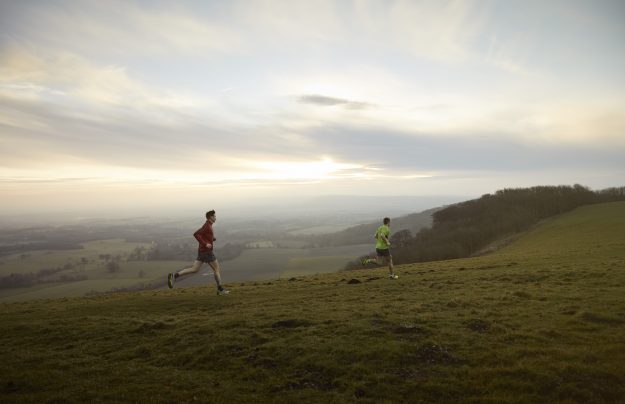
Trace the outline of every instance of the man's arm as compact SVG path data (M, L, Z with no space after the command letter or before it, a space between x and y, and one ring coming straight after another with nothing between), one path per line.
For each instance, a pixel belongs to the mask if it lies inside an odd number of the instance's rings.
M390 234L390 233L387 234L383 232L381 232L382 239L383 239L387 246L391 246L389 245L391 244L388 237Z
M208 235L204 226L203 227L197 230L194 234L194 236L199 243L206 246L207 248L211 248L212 246L212 241L214 240L209 241L207 237ZM212 238L214 237L210 237L208 238Z

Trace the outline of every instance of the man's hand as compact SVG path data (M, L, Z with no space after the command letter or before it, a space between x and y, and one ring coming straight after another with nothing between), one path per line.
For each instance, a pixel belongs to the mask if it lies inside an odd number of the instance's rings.
M211 247L212 249L212 244L211 243L207 243L206 246L206 247L210 249Z

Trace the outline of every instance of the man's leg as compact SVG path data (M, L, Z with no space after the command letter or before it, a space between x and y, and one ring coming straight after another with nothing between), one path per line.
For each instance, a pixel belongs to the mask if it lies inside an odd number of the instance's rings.
M221 294L226 294L230 292L228 291L222 287L221 282L220 266L219 261L215 260L210 262L209 263L209 264L213 270L214 278L215 279L218 291Z
M168 286L170 289L173 288L176 281L180 276L198 272L204 262L197 260L195 260L191 267L185 268L179 271L174 272L168 274Z
M373 258L366 258L362 261L362 265L366 265L370 263L374 263L378 265L383 265L379 262L382 261L382 257L381 257L378 255L377 255Z
M389 277L392 279L397 279L398 277L398 276L394 274L394 267L392 257L391 255L390 255L386 257L386 259L388 263L389 273Z
M386 262L387 260L389 270L389 274L393 274L394 272L394 268L392 258L392 256L388 256L387 258L386 256Z
M203 262L198 260L195 260L191 267L185 268L181 270L176 272L174 276L177 278L184 275L195 273L199 271L203 264Z

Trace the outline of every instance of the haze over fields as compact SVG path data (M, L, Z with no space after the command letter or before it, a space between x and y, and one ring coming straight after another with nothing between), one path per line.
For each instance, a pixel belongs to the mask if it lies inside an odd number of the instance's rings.
M197 215L211 208L233 216L267 207L282 213L310 198L334 195L432 198L426 206L415 206L412 212L474 197L502 188L580 183L596 189L622 185L625 178L625 24L625 5L621 0L525 1L258 1L104 2L58 0L43 2L0 2L0 211L6 216L42 214L65 218L137 215ZM339 208L367 210L352 201ZM391 210L395 202L386 202L380 208Z

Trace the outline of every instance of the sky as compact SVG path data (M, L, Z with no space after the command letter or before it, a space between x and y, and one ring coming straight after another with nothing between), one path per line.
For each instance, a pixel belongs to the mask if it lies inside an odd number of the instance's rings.
M381 196L477 196L504 188L580 183L596 190L625 184L625 2L619 0L481 1L286 1L4 1L0 1L0 206L4 215L53 212L195 210L253 205L256 201L287 201L326 195Z

